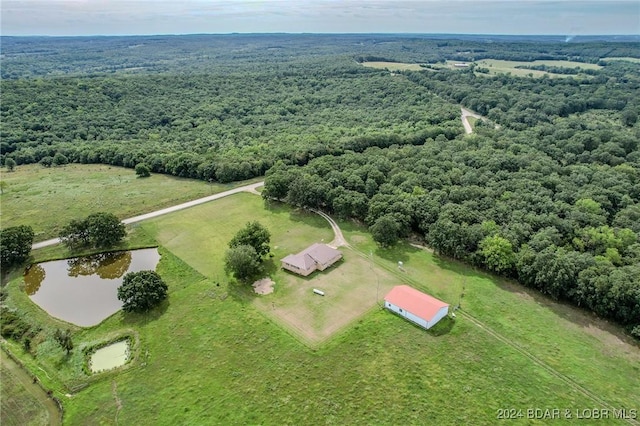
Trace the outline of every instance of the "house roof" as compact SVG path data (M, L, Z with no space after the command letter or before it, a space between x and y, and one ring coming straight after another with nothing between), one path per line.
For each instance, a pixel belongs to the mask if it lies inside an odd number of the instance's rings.
M432 320L433 318L442 307L450 306L446 303L406 285L401 285L393 288L385 297L385 301L397 306L419 317L428 321Z
M315 263L312 257L306 254L302 253L294 254L289 255L282 259L282 261L291 265L299 269L307 271L315 268Z
M312 259L321 264L325 264L330 261L334 259L337 255L341 255L341 252L328 246L324 244L315 243L300 253L301 254L309 255Z
M291 254L282 259L282 262L284 262L306 271L315 269L315 263L325 264L334 259L337 255L341 255L341 252L324 244L315 243L298 254Z

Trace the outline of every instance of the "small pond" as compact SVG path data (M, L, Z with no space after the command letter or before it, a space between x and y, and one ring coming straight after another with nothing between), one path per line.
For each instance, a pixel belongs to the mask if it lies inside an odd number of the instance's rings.
M25 289L31 300L52 316L70 323L84 327L95 326L122 308L122 303L117 297L117 288L121 285L123 277L126 273L144 270L155 270L160 257L156 248L129 251L105 253L95 255L42 263L31 266L24 274Z
M99 349L91 356L89 364L91 371L94 373L115 368L124 365L128 359L129 349L129 345L127 340L122 340Z

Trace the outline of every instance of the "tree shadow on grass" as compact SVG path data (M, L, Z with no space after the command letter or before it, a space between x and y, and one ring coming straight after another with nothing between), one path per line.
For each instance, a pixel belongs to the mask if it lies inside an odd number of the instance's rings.
M455 320L449 317L445 317L436 324L436 325L429 329L429 333L435 337L439 337L450 333L453 328L455 324Z
M130 326L143 326L159 319L165 314L168 309L170 305L169 296L156 307L146 312L137 313L133 312L123 312L123 323Z
M433 257L434 262L440 269L451 271L459 275L462 275L468 277L495 278L491 274L479 268L472 265L456 259L434 252Z
M439 321L436 325L429 329L425 329L425 328L393 312L387 311L390 315L394 316L400 320L405 321L409 324L417 329L430 335L435 337L439 337L450 333L453 328L455 324L455 320L446 316Z
M640 349L640 341L628 334L621 325L603 318L599 317L594 313L561 300L555 300L535 289L527 287L514 280L512 280L487 274L491 281L501 289L521 297L530 298L538 305L546 308L550 310L557 316L565 320L586 330L590 330L595 333L604 332L611 334L621 341L625 343Z
M286 213L290 211L291 207L287 204L281 201L270 199L263 199L264 208L268 211L274 213Z
M395 245L391 247L380 247L379 245L374 254L379 257L386 260L396 263L400 261L406 263L410 259L409 255L420 251L422 249L416 248L405 242L400 242Z

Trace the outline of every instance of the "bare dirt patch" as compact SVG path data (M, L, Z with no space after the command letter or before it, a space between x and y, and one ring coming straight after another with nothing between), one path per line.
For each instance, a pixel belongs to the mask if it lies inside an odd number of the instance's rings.
M271 278L266 277L253 283L254 292L258 294L263 295L273 293L274 289L275 282L270 279Z
M253 303L267 315L297 336L305 343L314 346L329 338L335 333L343 329L380 303L386 294L397 282L393 275L348 249L343 249L344 259L328 270L317 272L306 278L301 277L282 271L278 275L279 292L275 298L256 298ZM318 289L324 292L324 297L313 293L313 289Z

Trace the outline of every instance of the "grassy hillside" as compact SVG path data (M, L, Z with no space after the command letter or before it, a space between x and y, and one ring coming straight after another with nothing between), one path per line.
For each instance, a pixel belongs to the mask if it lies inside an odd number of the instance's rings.
M114 423L116 416L119 423L190 424L380 424L415 423L454 424L495 424L499 409L513 408L526 414L527 408L632 408L640 405L640 397L636 391L640 351L603 323L576 310L548 302L510 284L407 244L391 249L379 249L364 230L350 223L341 224L353 249L345 249L347 260L332 271L339 272L355 256L363 256L396 283L408 283L456 305L463 285L466 291L456 320L445 320L428 333L383 310L374 309L313 350L281 321L254 306L259 298L246 287L229 281L223 272L222 257L226 242L247 220L260 220L272 231L275 257L296 251L314 241L331 238L330 228L319 217L294 211L284 205L267 206L255 195L241 194L143 223L141 228L164 245L159 270L170 286L169 302L147 315L116 314L98 326L74 332L75 352L68 361L61 350L38 351L38 360L52 378L50 385L64 401L66 422L70 424ZM88 380L81 370L81 348L112 335L132 331L141 339L137 357L127 369L94 377L88 386L78 391ZM11 301L50 327L52 322L19 292L20 280L10 283ZM280 291L282 271L272 270L277 291L261 300L279 302L288 293ZM64 397L65 383L77 387L72 398ZM36 360L23 355L36 372ZM404 271L397 270L397 260L404 261ZM19 346L11 344L12 350L21 353Z
M62 227L72 219L79 219L98 211L112 212L122 219L220 192L243 184L238 182L231 185L215 184L157 174L147 178L138 178L133 170L115 166L70 164L60 168L45 168L39 165L26 165L18 167L12 173L2 172L2 180L7 184L1 196L2 208L2 228L24 224L32 225L38 241L57 236Z
M38 386L31 382L32 378L2 351L0 351L1 362L0 367L0 383L2 383L2 396L0 406L0 417L3 425L10 426L41 425L45 424L56 425L60 424L59 413L55 405Z

